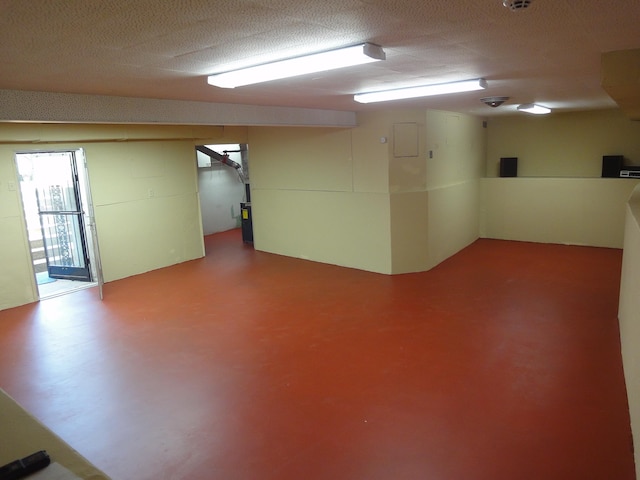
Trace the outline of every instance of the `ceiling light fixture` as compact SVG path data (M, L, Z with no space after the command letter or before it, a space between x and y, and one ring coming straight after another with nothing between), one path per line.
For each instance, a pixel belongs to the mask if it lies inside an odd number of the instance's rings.
M547 114L551 112L549 108L542 106L534 104L522 104L517 107L517 110L520 111L535 114Z
M357 45L334 50L317 53L305 56L292 58L208 76L208 84L224 88L230 88L307 74L316 72L325 71L383 60L387 57L381 46L367 43Z
M366 93L362 93L354 95L354 100L360 103L366 103L405 99L453 93L458 93L484 89L488 86L485 79L475 79L471 80L441 84L412 87L398 89Z

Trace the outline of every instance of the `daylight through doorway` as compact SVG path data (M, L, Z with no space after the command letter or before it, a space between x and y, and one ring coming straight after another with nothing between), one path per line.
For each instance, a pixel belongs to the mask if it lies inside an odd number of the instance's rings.
M31 152L17 153L16 158L23 206L35 281L40 299L55 296L96 285L96 252L93 246L93 232L87 220L89 205L86 200L89 196L83 150L66 150L62 151Z

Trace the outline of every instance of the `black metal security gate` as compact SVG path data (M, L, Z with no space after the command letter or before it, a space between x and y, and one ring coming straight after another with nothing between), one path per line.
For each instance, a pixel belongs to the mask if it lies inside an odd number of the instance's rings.
M92 281L83 216L82 205L80 201L78 175L75 155L73 151L61 152L53 158L46 159L50 162L55 161L55 172L50 181L40 182L36 188L36 195L41 228L44 243L48 274L52 278L82 281Z

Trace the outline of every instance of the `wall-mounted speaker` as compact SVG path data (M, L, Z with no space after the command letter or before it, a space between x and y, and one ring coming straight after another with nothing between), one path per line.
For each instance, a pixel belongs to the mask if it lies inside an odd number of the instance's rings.
M518 157L501 157L500 160L500 177L517 177L518 161Z
M602 157L602 177L615 178L619 178L620 174L623 164L623 155L606 155Z

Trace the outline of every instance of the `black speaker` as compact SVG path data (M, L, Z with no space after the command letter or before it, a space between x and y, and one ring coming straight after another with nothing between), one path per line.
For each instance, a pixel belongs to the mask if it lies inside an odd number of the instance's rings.
M500 177L517 177L518 157L501 157L500 160Z
M623 155L606 155L602 157L602 177L619 178L623 163Z

